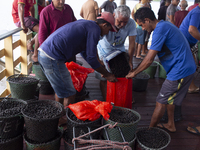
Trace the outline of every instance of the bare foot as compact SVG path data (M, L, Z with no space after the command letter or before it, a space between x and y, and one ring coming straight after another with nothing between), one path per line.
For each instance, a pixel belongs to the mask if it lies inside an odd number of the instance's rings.
M174 127L172 127L167 124L164 124L160 123L156 126L162 129L166 130L173 133L174 132L176 132L176 128Z

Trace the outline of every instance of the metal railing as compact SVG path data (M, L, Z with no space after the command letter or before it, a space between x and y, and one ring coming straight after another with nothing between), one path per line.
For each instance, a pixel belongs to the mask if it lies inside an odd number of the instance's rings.
M5 67L1 70L0 71L0 82L5 76L6 78L8 77L15 74L15 70L16 66L20 64L21 66L21 68L20 73L23 74L27 75L28 74L28 70L31 68L32 64L32 63L28 61L28 55L29 55L27 51L27 41L32 38L32 33L25 34L22 29L23 28L18 28L13 30L12 30L4 34L0 35L0 41L3 40L4 42L4 48L0 49L0 58L4 57L5 55L5 64L4 62ZM4 97L10 94L10 88L9 83L6 82L6 88L1 92L0 90L0 97ZM20 56L14 60L14 55L13 51L18 47L20 47ZM13 34L20 32L20 38L14 42L13 41Z

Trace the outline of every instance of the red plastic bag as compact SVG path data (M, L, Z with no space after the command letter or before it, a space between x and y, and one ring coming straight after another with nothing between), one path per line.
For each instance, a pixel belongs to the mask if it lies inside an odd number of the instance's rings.
M73 84L76 90L79 92L81 91L86 80L88 74L93 72L95 71L91 68L86 68L79 65L72 61L70 62L65 63L67 68L68 68L69 71L72 79Z
M109 115L108 113L110 113L113 107L110 102L103 102L96 100L91 101L87 100L86 100L73 104L71 104L68 106L70 109L79 120L84 120L82 121L88 120L93 121L98 119L101 115L103 116L105 120L108 120L110 116Z
M116 107L117 106L133 109L132 108L132 79L121 78L117 78L118 82L111 82L107 81L107 92L106 101L111 103L112 101Z

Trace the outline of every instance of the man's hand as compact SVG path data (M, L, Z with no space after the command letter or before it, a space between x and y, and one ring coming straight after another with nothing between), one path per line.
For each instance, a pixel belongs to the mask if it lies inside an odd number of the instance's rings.
M113 82L117 82L118 81L114 75L110 73L109 72L108 76L106 76L102 75L102 77L106 78L108 81Z
M129 78L132 78L136 76L135 71L134 73L134 69L130 71L126 76L127 80Z
M31 56L32 61L34 62L38 62L38 56L34 54Z
M26 34L28 32L28 28L24 27L26 28L23 28L23 32Z

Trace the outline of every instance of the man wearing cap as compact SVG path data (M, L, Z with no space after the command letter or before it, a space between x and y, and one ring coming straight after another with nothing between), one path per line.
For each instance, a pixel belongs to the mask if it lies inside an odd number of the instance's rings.
M38 59L46 76L51 84L55 92L55 99L59 102L66 106L74 102L75 98L76 91L73 85L70 74L68 70L65 65L65 64L70 58L75 56L76 54L80 53L86 61L90 64L92 68L99 72L108 80L112 82L118 81L113 74L110 73L103 68L99 62L97 58L97 45L100 38L107 34L110 30L115 31L117 30L114 26L114 18L112 14L108 12L103 12L100 18L95 21L84 20L80 20L69 23L61 27L51 34L41 45L38 50Z
M102 61L106 55L112 52L117 50L122 52L126 52L126 50L124 44L127 37L128 37L129 41L128 53L129 57L129 64L131 69L133 68L132 59L133 59L133 55L135 48L135 38L137 33L136 29L136 25L134 20L130 18L130 16L131 12L129 7L125 5L119 5L115 10L113 16L114 14L115 20L115 25L117 29L117 32L109 32L108 35L104 36L102 40L100 40L97 46L99 58L101 62ZM100 87L104 100L106 100L106 92L107 82L105 78L101 78L101 74L100 76L97 72L95 72L98 79L100 79Z

